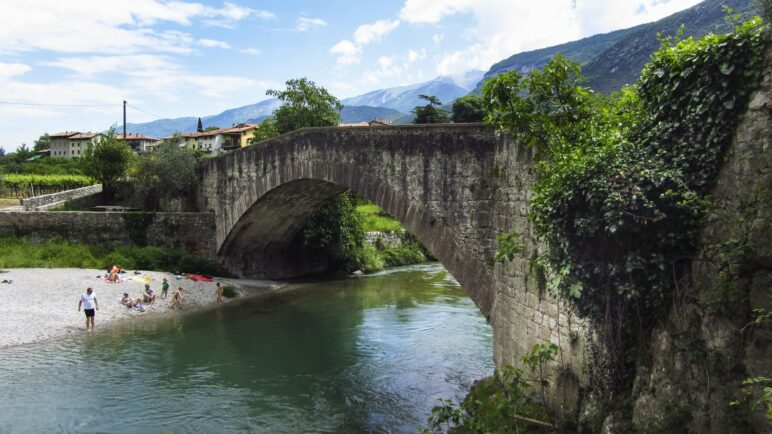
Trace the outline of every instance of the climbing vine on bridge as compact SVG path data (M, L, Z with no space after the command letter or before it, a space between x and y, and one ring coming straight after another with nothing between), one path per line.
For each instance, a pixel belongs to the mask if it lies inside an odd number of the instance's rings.
M624 386L625 367L631 362L630 349L669 304L674 284L687 270L720 166L750 95L760 78L764 43L760 18L736 25L733 32L696 39L664 39L635 86L628 87L608 98L583 87L579 66L557 55L540 71L532 71L527 77L511 72L489 80L483 91L488 123L509 131L518 140L536 147L540 159L531 205L534 228L545 239L558 290L580 317L589 318L599 332L611 371L605 386L614 389Z

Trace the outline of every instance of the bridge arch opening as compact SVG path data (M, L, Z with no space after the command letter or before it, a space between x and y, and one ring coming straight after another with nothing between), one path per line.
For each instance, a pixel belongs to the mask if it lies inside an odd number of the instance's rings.
M362 173L346 178L357 182L301 177L277 184L258 197L247 207L241 202L244 211L232 210L238 217L219 248L218 254L228 268L242 277L281 279L319 273L328 267L327 258L310 255L297 242L298 234L308 220L328 202L350 188L360 196L375 203L398 221L428 249L459 282L485 316L489 318L493 302L493 294L488 267L476 260L472 252L461 243L456 235L443 220L424 207L408 199L406 195L374 180L368 181L369 175Z

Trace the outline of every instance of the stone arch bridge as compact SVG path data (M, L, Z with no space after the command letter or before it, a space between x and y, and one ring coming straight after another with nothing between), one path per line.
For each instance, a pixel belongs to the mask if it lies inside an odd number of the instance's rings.
M492 325L494 332L494 356L497 366L512 363L538 340L569 343L569 318L560 312L556 303L543 294L530 272L537 245L531 241L531 226L527 218L529 193L533 180L531 151L481 124L427 126L349 127L303 129L202 163L199 169L199 185L196 199L199 210L213 212L216 220L216 248L218 255L233 272L242 276L268 278L290 277L308 270L309 263L299 263L291 242L307 219L334 196L348 188L381 206L429 249L459 282ZM523 256L505 264L494 262L495 237L503 231L513 231L523 234L526 250ZM576 357L577 352L566 347L565 357Z

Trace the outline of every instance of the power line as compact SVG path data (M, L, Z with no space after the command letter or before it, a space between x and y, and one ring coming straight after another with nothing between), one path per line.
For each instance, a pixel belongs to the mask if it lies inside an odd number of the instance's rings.
M38 103L34 103L11 101L0 101L0 104L11 105L33 106L56 107L113 107L118 104L58 104Z
M126 105L144 113L151 115L157 118L162 119L169 118L167 117L158 115L145 110L135 106L131 104L126 103Z

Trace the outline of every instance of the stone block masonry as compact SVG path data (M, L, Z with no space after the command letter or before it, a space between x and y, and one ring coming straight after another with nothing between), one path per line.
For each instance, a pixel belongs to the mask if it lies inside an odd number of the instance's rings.
M21 204L24 211L41 211L62 205L65 201L84 198L95 195L99 195L102 191L102 184L96 184L90 186L34 197L21 199Z
M494 358L498 368L517 362L537 342L551 341L561 347L561 361L571 368L561 371L570 381L557 385L565 390L563 396L576 396L582 375L583 333L575 319L543 289L543 280L535 277L532 261L544 247L535 239L528 215L531 188L534 182L532 150L481 124L456 124L389 127L304 129L203 162L199 168L198 209L215 213L217 253L234 273L244 276L270 278L290 277L308 270L308 264L294 262L297 252L291 248L291 241L308 218L334 196L348 188L375 203L404 225L456 278L494 328ZM512 262L495 263L496 236L505 231L518 231L526 245L526 251ZM570 407L574 402L555 402L556 407Z
M102 244L113 246L135 245L140 246L148 245L172 248L188 251L209 258L214 257L215 251L213 240L215 232L214 215L209 213L144 213L80 212L13 212L0 215L0 237L24 237L35 243L55 238L75 243Z

